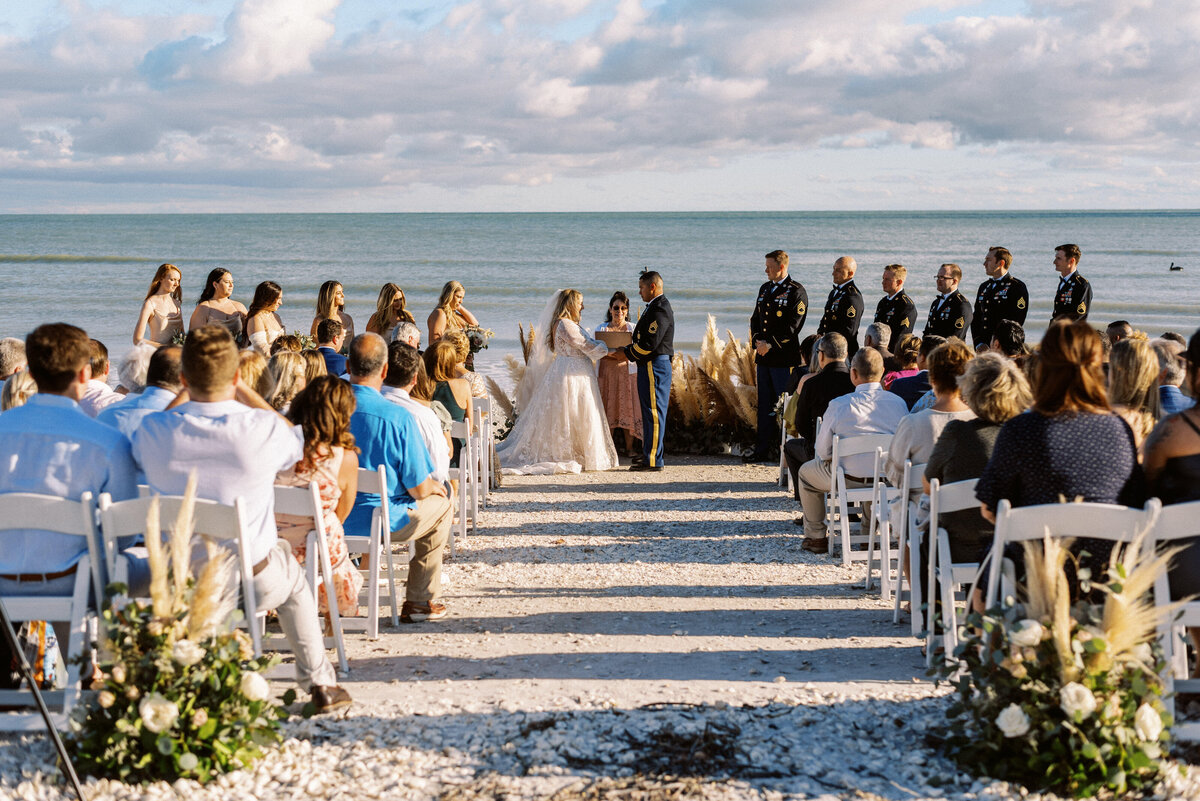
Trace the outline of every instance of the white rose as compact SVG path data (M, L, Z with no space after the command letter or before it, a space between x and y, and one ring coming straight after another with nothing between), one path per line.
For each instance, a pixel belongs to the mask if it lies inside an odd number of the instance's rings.
M1071 719L1076 720L1076 713L1079 713L1079 720L1086 719L1095 712L1097 705L1095 697L1089 689L1078 683L1072 682L1060 688L1060 707Z
M1139 662L1150 667L1154 667L1154 657L1150 644L1143 642L1134 647L1131 651L1131 656Z
M1030 730L1030 720L1018 704L1010 704L997 717L996 724L1006 738L1013 738L1022 736Z
M107 690L102 690L98 696L98 703L103 708L110 708L115 702L116 698L115 694Z
M1143 703L1136 709L1134 720L1134 728L1140 739L1149 742L1156 742L1162 732L1163 726L1160 714L1150 705Z
M258 673L249 671L242 674L240 685L240 692L251 701L262 701L267 699L270 694L270 688L268 682Z
M119 684L125 682L126 678L126 671L123 665L118 664L113 666L111 672L111 676L114 681Z
M1037 620L1026 619L1019 622L1009 635L1010 642L1014 645L1022 647L1033 647L1038 645L1044 637L1044 628Z
M193 641L186 639L177 640L172 649L172 657L176 662L185 667L194 665L200 662L206 654L206 650L202 647Z
M177 705L156 692L142 699L139 704L138 711L146 728L153 733L160 733L169 729L174 725L179 713Z

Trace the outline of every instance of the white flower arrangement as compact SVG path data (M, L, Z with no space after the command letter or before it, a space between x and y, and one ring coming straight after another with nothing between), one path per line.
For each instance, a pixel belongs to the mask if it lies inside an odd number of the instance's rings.
M1003 733L1006 738L1020 737L1028 733L1030 726L1029 718L1019 705L1012 703L997 716L996 725Z
M1097 707L1097 702L1093 693L1086 687L1076 682L1071 682L1060 688L1059 693L1061 708L1066 715L1077 722L1087 719L1094 713Z
M138 705L138 712L146 729L156 734L164 732L170 729L178 718L179 712L178 706L158 693L153 693L142 698Z
M174 645L172 649L172 656L173 660L182 666L189 667L197 664L203 659L206 654L206 650L201 646L189 639L179 639Z

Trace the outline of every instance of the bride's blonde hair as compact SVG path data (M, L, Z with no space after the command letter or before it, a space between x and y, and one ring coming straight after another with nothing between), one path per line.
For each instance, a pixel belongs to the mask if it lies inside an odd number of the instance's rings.
M554 338L554 330L559 319L568 319L578 323L579 319L578 311L582 301L581 293L577 290L567 289L561 291L553 312L549 329L546 333L546 341L551 352L555 351Z

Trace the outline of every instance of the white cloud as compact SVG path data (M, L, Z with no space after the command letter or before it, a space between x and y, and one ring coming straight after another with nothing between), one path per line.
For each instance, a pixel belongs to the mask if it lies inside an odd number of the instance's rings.
M244 0L230 17L227 27L227 41L215 50L219 57L221 74L238 83L269 82L280 76L310 71L313 56L319 53L332 38L335 32L332 16L341 0Z

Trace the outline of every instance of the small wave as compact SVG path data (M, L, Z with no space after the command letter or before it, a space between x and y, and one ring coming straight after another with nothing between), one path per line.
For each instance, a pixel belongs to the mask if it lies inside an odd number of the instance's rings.
M147 263L161 263L160 260L141 257L127 256L91 256L68 254L0 254L0 263L134 263L138 264Z
M1194 257L1200 255L1200 252L1189 250L1150 250L1128 249L1126 250L1092 250L1091 253L1099 255L1122 256L1149 256Z

